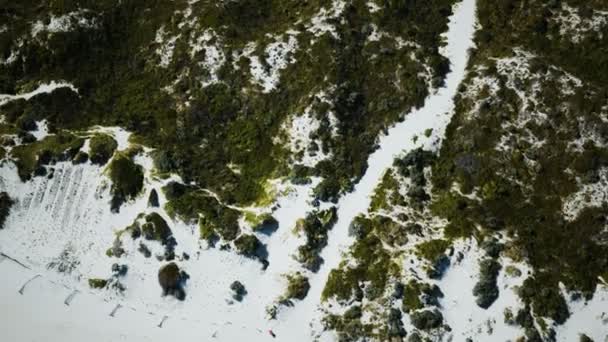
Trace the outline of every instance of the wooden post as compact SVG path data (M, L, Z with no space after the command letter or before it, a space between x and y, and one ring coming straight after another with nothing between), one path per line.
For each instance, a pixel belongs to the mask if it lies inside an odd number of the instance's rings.
M22 295L24 294L25 287L32 281L37 278L41 277L41 275L39 273L24 283L18 292Z
M109 316L112 317L114 317L117 311L121 308L122 308L122 305L121 304L117 304L110 314Z
M77 293L79 293L79 291L77 290L75 290L65 299L64 304L67 306L69 306L71 302Z

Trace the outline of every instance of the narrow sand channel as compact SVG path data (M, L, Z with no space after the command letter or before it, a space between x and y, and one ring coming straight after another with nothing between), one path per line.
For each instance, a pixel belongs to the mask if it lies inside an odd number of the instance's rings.
M348 194L339 201L338 221L329 235L329 242L322 255L325 262L319 272L310 279L311 289L306 299L297 305L293 311L285 314L283 318L284 322L275 329L280 336L288 336L302 340L310 339L309 332L310 327L308 323L320 318L321 314L318 307L322 290L330 271L340 263L342 254L353 243L352 238L348 236L348 226L357 215L366 211L369 206L374 189L379 183L384 172L392 163L395 157L402 153L421 146L428 149L433 148L433 142L442 138L450 120L453 107L453 99L459 85L465 76L469 50L473 47L473 36L476 24L476 0L464 0L455 6L449 25L449 30L445 35L448 45L441 50L442 54L451 60L451 72L447 75L445 87L427 99L425 106L408 114L404 121L391 128L386 136L381 137L379 144L380 148L369 157L367 171L352 193ZM433 134L427 138L423 134L427 128L433 128ZM415 135L420 137L416 144L412 139Z

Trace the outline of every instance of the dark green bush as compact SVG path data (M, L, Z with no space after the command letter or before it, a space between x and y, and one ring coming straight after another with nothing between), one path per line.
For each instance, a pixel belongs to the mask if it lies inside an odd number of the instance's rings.
M116 141L111 136L104 134L95 134L89 141L89 157L92 163L100 165L105 165L114 153L118 145Z

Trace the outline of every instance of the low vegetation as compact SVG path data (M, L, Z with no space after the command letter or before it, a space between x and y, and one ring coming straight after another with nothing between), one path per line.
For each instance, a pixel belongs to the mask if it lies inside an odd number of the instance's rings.
M10 213L10 210L14 203L14 202L10 197L7 192L0 192L0 230L4 228L4 225Z
M117 143L111 136L104 134L95 134L89 141L89 155L90 161L94 164L105 165L112 156L117 148Z
M47 136L42 140L16 146L11 151L11 157L13 158L18 169L18 173L22 181L28 180L34 175L46 175L48 165L61 161L71 160L78 153L84 142L84 140L69 132L61 132L57 134Z
M163 296L170 295L174 297L179 300L184 300L186 296L184 286L186 282L189 278L189 276L185 271L181 270L177 264L172 262L162 266L159 270L158 275L158 280L163 292L162 293Z
M303 233L306 239L306 243L297 249L296 259L307 269L315 272L319 269L323 261L320 255L321 251L327 244L327 238L329 230L331 230L337 220L337 211L335 207L321 211L317 211L310 213L302 220L298 221L295 231Z
M108 166L108 176L112 182L111 191L112 195L111 204L111 209L117 213L124 202L135 199L139 195L143 188L144 175L142 167L134 162L132 158L125 154L119 153L111 161Z

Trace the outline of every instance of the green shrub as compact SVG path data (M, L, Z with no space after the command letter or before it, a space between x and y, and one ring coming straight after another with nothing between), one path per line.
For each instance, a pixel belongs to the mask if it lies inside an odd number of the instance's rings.
M4 228L4 225L9 214L10 214L10 210L14 202L10 197L7 192L0 192L0 230Z
M94 289L100 289L105 288L108 282L106 279L90 278L88 281L89 286Z
M36 169L42 168L52 160L55 161L69 160L73 158L82 146L85 141L71 133L65 132L59 132L58 134L46 136L43 140L37 141L27 144L16 146L11 150L11 157L15 159L15 163L18 168L18 173L21 179L25 181L29 179Z
M117 142L111 136L104 134L95 134L89 141L89 157L92 163L100 165L105 165L114 153L118 146Z
M296 299L303 300L306 296L310 288L310 284L308 278L299 273L294 274L286 276L288 282L287 289L284 296L287 299Z
M117 154L112 160L108 167L108 175L112 182L111 190L112 196L111 207L113 211L118 212L122 204L127 201L133 199L140 193L143 188L143 182L144 178L143 169L140 165L134 163L132 159L122 154Z
M155 240L161 242L165 244L168 238L172 236L172 232L167 223L158 213L153 212L145 216L146 223L142 225L142 231L146 239L151 240Z
M436 309L432 310L427 310L417 311L411 314L410 317L412 325L418 329L422 330L427 331L438 328L442 325L443 321L443 316L439 310Z
M253 235L243 234L233 242L236 248L238 253L251 258L259 257L259 250L263 246L259 239Z

